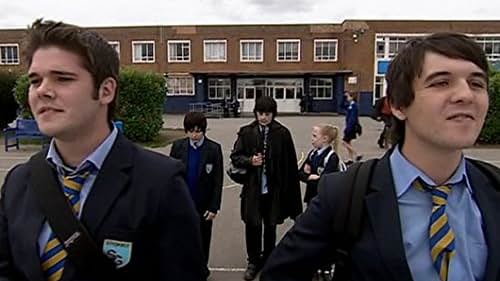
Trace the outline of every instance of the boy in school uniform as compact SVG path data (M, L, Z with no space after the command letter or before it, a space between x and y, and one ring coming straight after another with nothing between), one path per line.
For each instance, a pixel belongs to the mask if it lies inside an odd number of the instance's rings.
M199 215L202 244L205 261L208 264L212 227L214 219L220 209L221 201L223 178L223 161L221 148L220 144L206 137L207 120L203 113L199 112L190 112L185 115L184 122L184 127L187 137L175 141L172 146L170 156L179 159L184 163L186 170L188 188ZM209 273L208 271L205 276L208 277Z

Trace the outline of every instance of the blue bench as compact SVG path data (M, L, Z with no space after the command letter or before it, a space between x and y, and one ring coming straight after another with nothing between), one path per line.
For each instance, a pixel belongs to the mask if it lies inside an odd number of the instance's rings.
M3 130L4 134L4 139L5 151L8 151L8 148L12 147L16 147L17 150L19 150L19 141L22 139L34 139L41 140L43 144L48 142L49 138L41 133L35 120L27 119L17 119L16 122L16 127L12 128L7 128Z

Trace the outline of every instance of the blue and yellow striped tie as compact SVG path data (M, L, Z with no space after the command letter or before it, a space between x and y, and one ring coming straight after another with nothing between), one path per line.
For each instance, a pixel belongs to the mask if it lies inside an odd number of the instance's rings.
M431 254L434 266L438 273L441 281L445 281L448 280L448 270L451 259L455 254L455 236L448 222L448 217L446 213L446 207L448 195L451 191L451 187L447 185L431 187L426 186L418 180L414 184L419 189L429 190L431 192L433 204L429 227L430 246Z
M48 281L56 281L61 279L63 272L65 260L67 256L67 253L63 246L63 245L55 235L52 230L41 257L42 268L44 272L45 276ZM64 192L75 214L77 217L80 210L80 192L86 179L90 174L91 167L89 167L76 174L63 177Z

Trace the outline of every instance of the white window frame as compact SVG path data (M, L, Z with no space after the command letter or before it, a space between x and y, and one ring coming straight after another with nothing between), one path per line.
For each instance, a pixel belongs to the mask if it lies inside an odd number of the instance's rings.
M333 99L333 95L334 85L333 79L328 78L312 77L311 80L311 82L309 86L311 94L311 96L313 99L314 100L331 100ZM313 79L324 80L329 80L330 84L331 83L330 87L329 96L321 97L319 97L315 94L317 93L316 90L320 88L327 88L327 86L322 85L320 86L311 84Z
M121 55L121 50L120 41L108 41L108 44L112 46L115 51L117 52L119 60Z
M135 63L155 63L155 41L153 40L143 40L141 41L132 41L132 62ZM153 49L152 60L145 60L142 58L139 60L135 58L135 53L136 45L140 45L138 44L152 44L153 46L152 51Z
M490 43L494 45L500 44L500 34L474 34L472 35L468 35L471 37L479 44L485 53L486 57L487 57L488 61L499 61L500 59L500 53L495 53L493 48L491 53L487 53L485 49L485 44ZM480 38L484 38L486 40L477 40Z
M207 82L208 86L208 99L211 100L223 100L227 98L230 98L231 84L230 79L228 78L209 78ZM217 84L215 85L211 85L210 83L212 79L214 80L218 80L220 79L225 81L230 83L222 85ZM210 94L210 89L214 89L216 93L215 97L211 97ZM229 96L224 95L225 91L225 90L229 90ZM220 93L218 92L222 92L222 96L218 96L217 93Z
M7 61L9 57L5 58L3 56L3 51L2 53L0 48L0 65L19 65L20 63L20 55L19 44L17 43L6 43L4 44L0 44L0 47L6 47L6 48L10 47L14 47L16 48L17 56L17 61ZM7 62L2 62L5 60Z
M190 63L191 61L191 41L189 40L168 40L167 43L167 61L170 63ZM171 51L170 46L176 44L185 44L187 43L188 45L188 54L187 59L177 59L173 57L171 57ZM183 53L182 57L185 57Z
M279 62L300 62L301 56L301 40L299 39L277 39L276 42L276 61ZM286 56L282 59L280 59L279 54L279 47L282 42L283 44L290 43L298 43L297 54L297 59L287 59Z
M329 38L331 39L325 38L327 39L315 39L314 42L314 61L317 62L337 62L338 58L338 39ZM335 43L334 50L335 53L333 58L324 59L320 58L318 58L317 49L317 43Z
M195 80L193 76L171 76L166 78L167 90L166 96L194 96L195 94ZM191 92L186 90L186 89L190 89L188 87L182 88L177 88L177 91L173 91L171 90L176 88L171 86L169 83L169 79L188 79L192 80L187 82L191 84ZM178 87L180 85L174 85Z
M260 39L247 39L245 40L240 40L240 62L263 62L264 58L264 40ZM249 58L244 59L243 48L243 44L245 44L246 43L257 43L261 45L260 58L253 59Z
M203 41L204 57L204 62L226 62L227 60L227 40L223 39L225 40L205 40ZM220 44L218 43L223 43L224 45L224 58L222 59L213 59L207 58L207 44Z

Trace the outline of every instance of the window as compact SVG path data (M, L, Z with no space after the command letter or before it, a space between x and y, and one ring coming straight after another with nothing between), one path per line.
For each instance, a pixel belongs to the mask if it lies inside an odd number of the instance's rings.
M384 38L382 38L378 37L376 40L376 52L377 58L384 58L385 56L385 51L386 47L385 46L385 42Z
M213 79L208 79L208 98L210 99L221 100L225 98L230 98L230 79L219 79L211 78Z
M332 99L332 95L333 85L332 79L324 78L311 78L310 85L311 94L314 100L315 99Z
M320 61L330 62L337 61L337 39L316 39L318 40L314 40L314 60L317 61L322 62Z
M0 44L0 64L15 65L20 64L19 53L19 45L17 44Z
M167 80L167 96L175 96L194 95L194 78L190 76L179 76L175 77L168 77Z
M277 61L300 61L300 40L298 39L291 39L287 40L277 40Z
M390 59L391 58L395 57L398 52L405 46L407 41L410 38L402 37L389 37L389 51L388 55Z
M174 41L168 41L168 62L190 62L190 44L191 44L189 40L176 40Z
M240 43L240 61L245 62L262 62L263 60L263 40L241 40Z
M108 44L117 52L118 56L119 59L120 57L120 42L118 41L109 41Z
M490 60L500 60L500 37L479 37L475 38L477 43L482 47L489 61Z
M375 80L375 84L374 99L372 100L376 101L379 98L383 96L385 96L384 91L385 84L385 80L384 76L378 75L377 75Z
M226 60L226 40L204 40L204 61L207 62L225 62Z
M154 63L155 61L155 42L153 41L133 41L132 43L133 55L133 63Z

